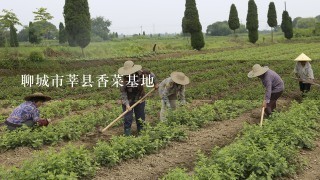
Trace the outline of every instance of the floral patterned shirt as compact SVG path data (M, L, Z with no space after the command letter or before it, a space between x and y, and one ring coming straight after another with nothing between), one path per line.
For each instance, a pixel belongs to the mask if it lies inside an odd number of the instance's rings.
M11 114L7 119L8 122L15 124L22 125L23 122L31 120L35 122L37 122L40 118L40 112L38 108L36 107L35 103L30 101L26 101L18 106Z

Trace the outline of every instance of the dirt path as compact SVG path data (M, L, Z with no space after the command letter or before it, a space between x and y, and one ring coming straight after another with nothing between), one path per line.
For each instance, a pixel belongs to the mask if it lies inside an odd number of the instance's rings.
M188 139L184 142L173 142L166 148L159 151L159 153L149 155L141 159L132 159L122 163L120 165L110 169L106 168L101 168L94 179L156 179L160 177L170 169L178 166L187 168L189 170L193 168L196 157L196 151L201 150L207 153L211 151L214 146L224 146L231 143L242 128L245 122L254 123L255 119L251 117L252 112L256 111L256 110L245 113L236 119L219 122L212 122L197 131L188 132Z
M307 166L301 171L303 172L299 172L298 175L290 179L299 180L320 180L320 140L319 138L316 142L316 148L311 151L305 151L307 150L301 151L301 156L305 159L307 160Z

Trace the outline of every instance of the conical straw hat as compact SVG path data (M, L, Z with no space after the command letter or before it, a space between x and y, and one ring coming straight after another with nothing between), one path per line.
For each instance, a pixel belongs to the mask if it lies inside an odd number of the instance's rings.
M294 61L312 61L308 56L303 53L301 55L297 57Z
M35 93L31 95L26 96L24 99L24 100L28 101L32 99L33 98L37 97L40 98L44 98L46 102L47 101L51 100L51 97L49 96L43 95L45 94L40 93L36 92L38 93Z

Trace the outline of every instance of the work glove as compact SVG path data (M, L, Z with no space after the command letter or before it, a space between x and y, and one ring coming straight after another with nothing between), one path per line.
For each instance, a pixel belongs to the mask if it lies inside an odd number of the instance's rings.
M41 126L48 126L49 122L47 119L41 119L39 120L38 121L38 125Z

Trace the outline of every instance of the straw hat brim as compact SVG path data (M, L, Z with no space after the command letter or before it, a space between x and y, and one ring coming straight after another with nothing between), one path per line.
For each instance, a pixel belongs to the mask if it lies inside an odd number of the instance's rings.
M257 77L264 74L265 73L270 69L267 67L261 67L261 69L258 69L260 70L254 73L255 72L251 71L248 73L248 77L251 78Z
M41 93L34 93L36 94L29 95L24 98L24 100L28 101L32 99L33 98L44 98L46 102L47 101L50 101L52 98L49 96L44 95Z
M118 70L118 74L123 75L129 75L134 73L142 69L142 66L140 65L134 65L134 66L127 69L126 69L123 67L119 68Z
M170 76L175 83L182 85L186 85L190 83L190 79L186 76L185 76L184 80L182 80L177 77L178 73L176 72L172 72Z
M293 61L303 61L307 62L308 61L312 61L311 58L310 58L306 55L302 53L302 54L298 56L300 57L298 57Z

